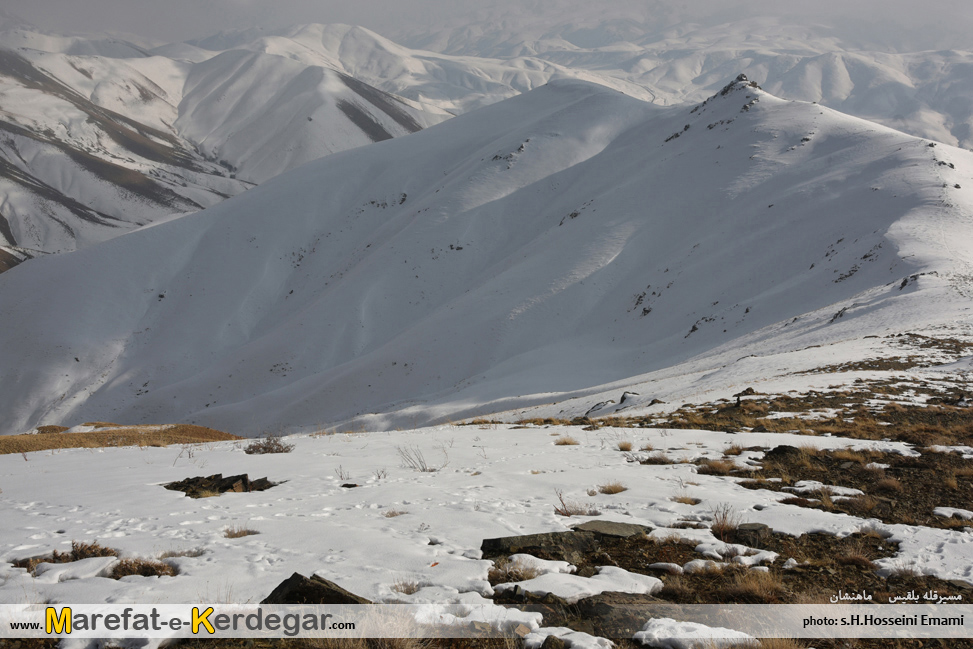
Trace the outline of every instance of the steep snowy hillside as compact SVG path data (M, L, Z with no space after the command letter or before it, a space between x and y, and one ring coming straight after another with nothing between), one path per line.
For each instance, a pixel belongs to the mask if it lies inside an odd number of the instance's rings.
M284 57L247 51L213 52L195 62L154 55L126 42L50 36L20 26L0 34L0 270L39 252L63 252L101 241L164 217L192 212L219 202L281 172L326 154L413 132L442 119L443 115L428 115L343 73L299 63Z
M45 258L7 273L0 287L4 326L0 334L0 400L4 432L18 432L39 424L105 420L125 423L191 421L250 435L273 429L363 421L373 412L391 427L557 400L714 352L713 371L744 342L769 354L868 335L958 326L967 320L973 273L973 222L970 218L973 156L806 103L784 101L738 81L698 107L661 108L592 84L565 80L463 116L420 133L320 159L210 209L67 255Z

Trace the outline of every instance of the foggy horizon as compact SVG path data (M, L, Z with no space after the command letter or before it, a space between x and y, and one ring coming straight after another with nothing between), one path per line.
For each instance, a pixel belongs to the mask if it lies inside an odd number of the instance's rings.
M60 0L9 0L2 15L19 18L51 33L113 35L154 44L199 39L221 31L260 28L271 30L307 23L343 23L363 26L393 40L412 45L436 33L473 25L480 31L528 39L539 38L558 27L587 28L617 20L640 36L682 25L706 27L744 19L766 18L828 30L852 46L906 51L925 49L967 49L967 35L973 27L973 12L958 0L940 0L920 7L908 2L823 2L811 7L794 2L724 2L701 0L679 3L668 0L632 0L594 5L573 0L520 2L497 0L485 2L429 0L402 2L375 0L352 4L332 1L291 0L273 4L265 0L223 0L202 4L179 0L162 5L141 0L87 0L67 6Z

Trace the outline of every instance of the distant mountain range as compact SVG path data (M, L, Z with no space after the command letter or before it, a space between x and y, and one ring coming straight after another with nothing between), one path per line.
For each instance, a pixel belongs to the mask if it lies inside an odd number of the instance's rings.
M973 53L957 51L883 52L852 47L825 29L755 19L658 31L632 20L608 19L592 25L471 25L404 37L412 45L429 49L410 49L363 28L344 25L307 25L284 29L221 33L204 39L149 49L120 39L56 36L8 21L0 33L0 272L37 254L70 251L158 221L203 209L320 156L405 134L563 78L591 81L663 106L702 100L741 71L778 96L816 102L923 137L963 147L973 146Z
M646 374L692 361L695 381L749 357L772 358L791 351L904 332L954 332L966 326L973 279L973 154L808 103L782 100L740 78L699 104L664 108L589 82L562 80L403 137L337 153L304 165L213 207L65 255L46 256L9 271L0 279L0 341L2 433L21 432L38 425L89 421L192 422L244 434L322 426L407 426L552 402L639 384Z

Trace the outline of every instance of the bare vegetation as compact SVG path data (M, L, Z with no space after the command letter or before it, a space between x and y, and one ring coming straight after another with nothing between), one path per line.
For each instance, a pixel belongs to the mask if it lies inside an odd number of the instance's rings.
M249 455L258 454L266 454L289 453L293 451L294 445L283 441L279 435L272 434L265 437L252 441L248 446L244 448L244 452Z
M259 534L259 531L256 530L244 525L245 526L231 526L224 531L224 537L229 538L239 538L247 536Z
M568 435L561 435L554 441L554 445L559 446L571 446L579 444L578 440Z
M614 495L628 490L628 487L618 481L612 481L598 486L598 491L602 494Z
M86 433L63 433L68 428L52 426L38 427L43 430L37 434L0 436L0 454L24 453L55 449L119 447L125 446L158 447L171 445L220 441L239 440L243 438L216 430L194 425L136 426L97 430Z
M113 566L111 576L115 579L120 579L127 576L137 575L145 577L160 576L174 576L178 573L175 567L165 562L150 559L134 558L121 560Z
M596 516L601 513L591 506L586 504L574 501L566 501L561 490L557 490L556 493L559 501L559 505L555 505L554 509L556 514L567 517L576 516Z
M542 574L537 565L530 561L517 559L518 560L512 560L508 558L500 558L495 562L493 567L489 570L488 579L492 585L503 583L526 581L537 577Z

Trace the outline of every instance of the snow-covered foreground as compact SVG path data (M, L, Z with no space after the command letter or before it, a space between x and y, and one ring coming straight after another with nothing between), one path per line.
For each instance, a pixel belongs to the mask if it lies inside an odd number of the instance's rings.
M886 571L905 566L946 579L973 579L969 559L973 537L966 532L896 525L777 503L785 494L736 487L737 479L697 474L695 464L641 465L617 449L618 440L632 441L636 449L647 444L677 460L721 456L728 445L812 445L826 449L857 447L912 454L904 444L794 435L653 429L514 428L506 425L442 426L414 430L288 437L296 446L290 454L246 455L240 441L181 447L83 449L1 456L0 603L48 602L77 603L256 603L293 572L314 573L378 602L482 604L493 592L486 575L493 562L481 560L480 544L486 538L565 530L589 518L555 515L558 490L568 499L594 505L601 513L598 519L649 525L656 539L676 535L717 552L722 545L708 529L670 529L683 520L710 523L720 505L729 505L746 522L760 522L787 534L822 531L841 536L871 528L901 543L899 555L876 563ZM70 548L70 541L94 541L119 550L122 557L156 558L163 552L201 550L200 556L168 559L180 569L177 577L104 578L115 558L95 558L73 563L40 566L35 577L8 562ZM574 598L606 590L653 592L659 580L611 568L584 579L557 562L537 562L548 573L522 586ZM211 474L265 476L283 483L266 491L193 499L160 485L187 477ZM588 495L588 490L611 481L623 482L629 490L613 495ZM402 451L419 453L433 471L419 472L403 463ZM231 540L223 535L229 527L246 527L260 533ZM735 460L741 467L759 461L762 453L748 450ZM702 501L695 506L673 502L672 496L688 493ZM559 447L554 440L569 432L580 444ZM421 587L412 595L401 594L398 587L413 581Z

